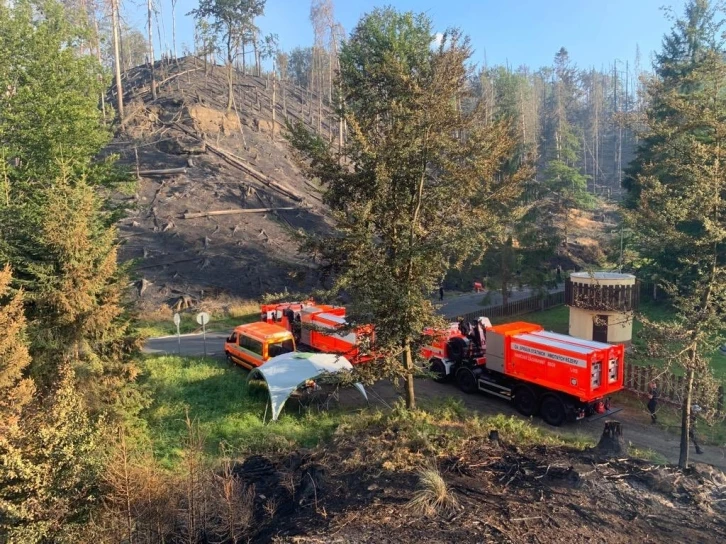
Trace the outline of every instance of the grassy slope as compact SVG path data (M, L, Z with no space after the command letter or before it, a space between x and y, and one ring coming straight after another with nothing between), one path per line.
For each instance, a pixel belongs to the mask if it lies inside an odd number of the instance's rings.
M290 448L297 445L312 446L331 434L338 424L338 417L332 413L296 415L284 414L279 421L265 425L263 420L267 398L265 391L248 391L245 370L213 359L161 356L145 358L142 362L142 376L139 383L150 395L151 405L141 414L144 424L140 426L144 439L151 441L157 458L167 466L172 466L181 459L184 441L187 435L186 416L197 423L206 440L208 453L213 456L219 453L220 446L224 445L233 453L259 452Z

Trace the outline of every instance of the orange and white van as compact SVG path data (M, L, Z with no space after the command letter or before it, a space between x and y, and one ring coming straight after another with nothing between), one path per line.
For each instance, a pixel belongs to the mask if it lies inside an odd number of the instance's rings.
M232 362L248 369L258 367L271 358L286 353L296 351L295 341L291 332L281 326L260 322L238 325L227 339L224 347L226 357Z

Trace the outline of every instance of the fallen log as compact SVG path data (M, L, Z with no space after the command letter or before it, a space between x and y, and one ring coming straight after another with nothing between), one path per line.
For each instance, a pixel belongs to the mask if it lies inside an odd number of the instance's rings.
M281 211L291 211L301 209L298 207L293 206L289 207L254 208L242 209L219 210L215 211L199 212L189 212L182 215L183 219L188 219L212 216L227 215L250 213L261 213Z
M275 189L284 195L298 202L303 201L303 198L247 164L243 159L227 151L217 147L205 140L200 138L190 129L179 123L175 123L174 126L200 141L205 142L208 150L219 156L232 165L243 171L259 181Z
M179 167L177 168L162 169L150 170L141 170L136 173L140 176L159 176L179 174L185 174L188 169L185 167Z

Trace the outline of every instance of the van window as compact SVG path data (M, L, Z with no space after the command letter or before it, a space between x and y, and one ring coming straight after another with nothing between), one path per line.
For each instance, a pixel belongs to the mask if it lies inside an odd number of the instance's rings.
M292 339L287 339L285 340L276 342L268 344L268 355L270 358L287 353L294 352L294 345Z
M238 336L239 335L235 332L233 333L232 333L230 337L228 337L227 341L228 343L237 344Z
M261 342L247 336L242 336L240 339L240 346L245 349L257 355L262 356L262 344Z

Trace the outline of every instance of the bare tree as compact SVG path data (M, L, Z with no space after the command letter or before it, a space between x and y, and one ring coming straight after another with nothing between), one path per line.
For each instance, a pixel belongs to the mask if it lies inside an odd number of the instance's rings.
M254 493L254 486L248 486L234 473L232 463L229 457L224 457L221 473L214 476L213 501L213 510L215 514L211 527L214 534L225 542L236 544L243 541L252 521Z
M123 128L124 122L123 88L121 78L121 64L119 42L119 0L111 0L112 21L113 41L115 72L116 87L118 98L118 110L121 127Z
M177 60L176 32L176 22L175 11L176 5L178 0L171 0L172 10L172 31L173 53L173 58Z
M155 74L155 62L153 40L152 20L153 6L152 0L147 0L147 26L148 38L149 56L151 79L151 91L153 100L157 100L157 94Z

